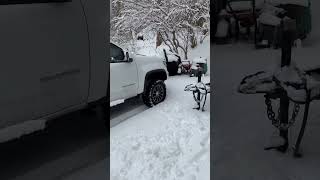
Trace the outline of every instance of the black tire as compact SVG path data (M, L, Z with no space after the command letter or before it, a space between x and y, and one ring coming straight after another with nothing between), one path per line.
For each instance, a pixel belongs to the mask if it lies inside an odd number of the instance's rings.
M164 101L166 97L166 86L163 80L153 80L148 83L144 93L142 95L143 102L149 107L153 107L155 105L160 103Z

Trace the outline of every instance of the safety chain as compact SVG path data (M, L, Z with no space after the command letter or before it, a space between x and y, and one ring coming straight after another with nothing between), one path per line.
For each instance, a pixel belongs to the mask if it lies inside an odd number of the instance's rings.
M280 112L280 107L278 110L278 114L277 118L275 117L276 115L274 111L273 110L272 106L272 102L269 96L266 95L265 98L265 103L267 107L267 115L269 120L271 120L273 126L280 130L286 130L294 124L297 116L299 112L300 108L300 105L297 103L294 104L294 106L291 118L288 123L289 124L281 124L280 117L279 118Z

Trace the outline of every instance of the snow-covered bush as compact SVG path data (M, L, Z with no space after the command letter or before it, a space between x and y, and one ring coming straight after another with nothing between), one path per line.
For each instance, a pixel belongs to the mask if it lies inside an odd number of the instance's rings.
M136 34L146 30L147 29L160 39L172 52L179 54L179 51L183 53L186 60L189 47L195 47L198 42L202 43L205 38L209 35L210 31L209 0L138 0L140 1L132 0L112 0L112 9L111 30L110 34L112 40L121 44L136 39Z

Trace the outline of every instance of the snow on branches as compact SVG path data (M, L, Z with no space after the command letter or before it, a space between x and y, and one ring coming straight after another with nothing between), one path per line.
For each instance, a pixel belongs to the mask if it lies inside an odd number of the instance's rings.
M210 8L209 4L210 0L138 0L140 1L132 0L112 0L112 13L113 11L111 22L111 37L113 41L123 42L131 40L135 38L135 35L147 29L148 30L158 35L163 43L168 46L172 52L179 53L179 48L184 53L186 60L189 47L195 47L199 39L200 43L209 35L210 19L209 12Z

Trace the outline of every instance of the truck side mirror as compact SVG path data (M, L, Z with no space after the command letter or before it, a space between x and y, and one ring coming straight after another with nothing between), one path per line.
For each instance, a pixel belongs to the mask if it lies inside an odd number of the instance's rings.
M130 58L129 54L130 53L126 52L126 61L130 63L131 62L133 61L133 58Z

